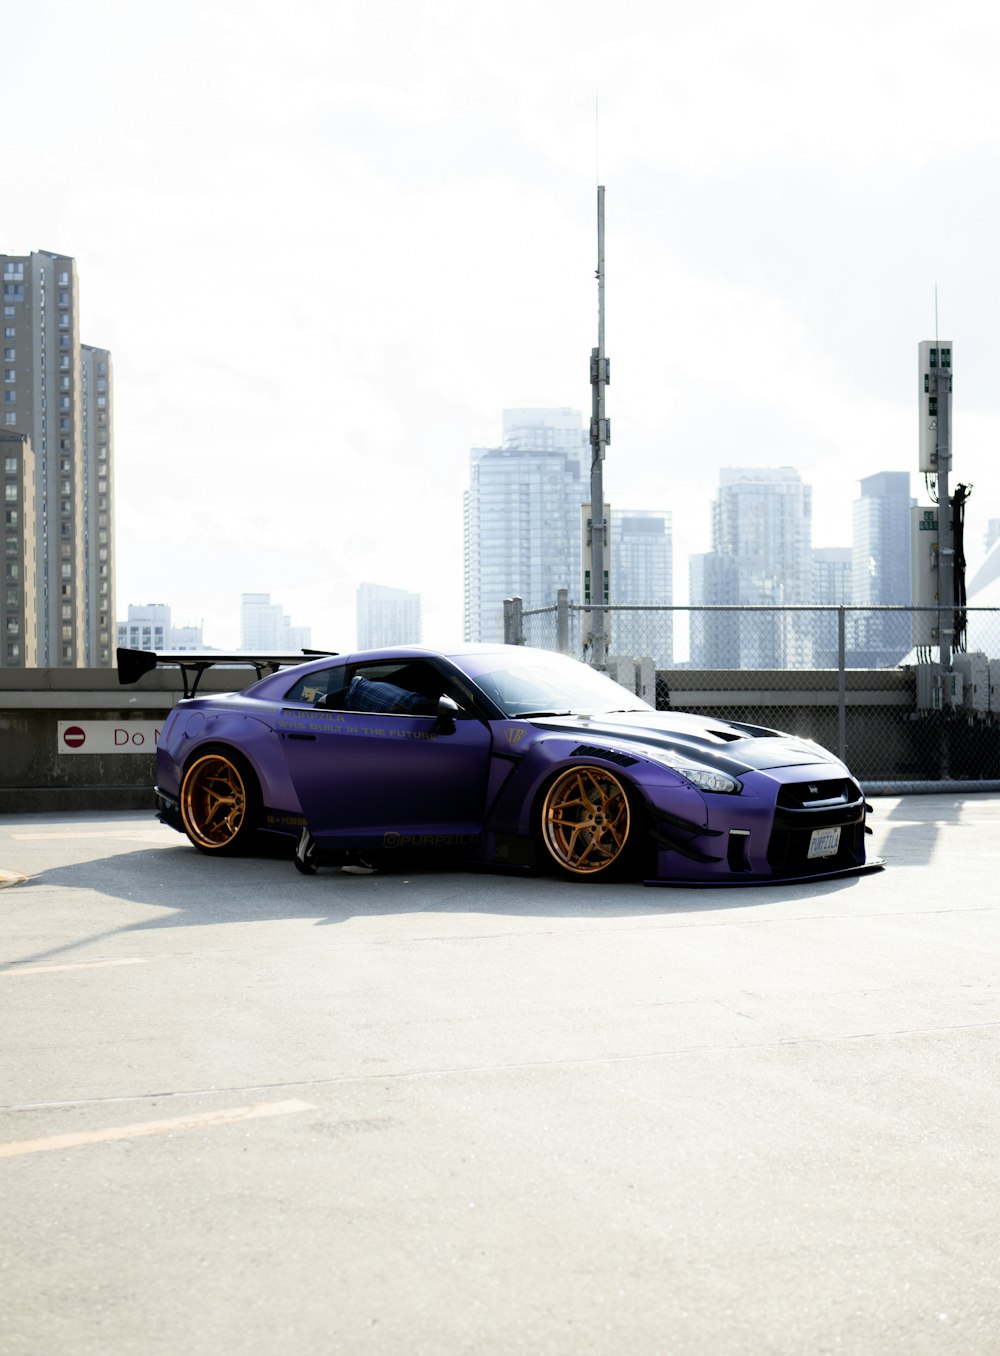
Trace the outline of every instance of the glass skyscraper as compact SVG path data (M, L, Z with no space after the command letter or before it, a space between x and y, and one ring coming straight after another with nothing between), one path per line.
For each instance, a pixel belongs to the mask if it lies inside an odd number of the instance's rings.
M911 600L910 533L910 507L916 502L910 494L910 476L908 472L880 472L860 480L860 496L853 504L852 594L854 603L861 606L909 605ZM907 614L854 613L852 617L850 666L855 667L883 667L896 665L911 649L911 620Z
M668 607L673 600L672 519L670 513L647 510L612 510L609 581L610 601L614 604L641 606ZM673 613L665 612L634 613L627 624L622 614L610 614L610 649L649 655L661 669L673 664Z
M713 506L713 552L692 559L691 604L728 604L741 609L756 605L807 604L811 601L811 490L793 468L722 468L719 491ZM692 619L692 664L702 667L764 669L808 666L812 647L809 628L796 613L762 613L742 611L697 616Z
M470 483L464 499L464 636L467 641L503 641L503 599L520 595L526 608L554 605L559 588L569 588L571 598L578 595L581 570L581 505L589 500L589 446L579 410L533 408L504 410L502 447L474 448L470 454Z

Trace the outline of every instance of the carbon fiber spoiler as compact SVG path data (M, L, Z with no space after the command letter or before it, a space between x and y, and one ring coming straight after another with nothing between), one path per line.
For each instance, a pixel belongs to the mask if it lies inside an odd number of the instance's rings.
M146 674L161 666L176 666L180 668L184 686L184 698L195 696L203 673L213 666L248 666L254 668L258 679L281 668L305 663L312 659L337 655L336 651L305 649L295 654L198 652L184 651L161 653L118 647L117 652L117 668L120 685L129 685L136 682Z

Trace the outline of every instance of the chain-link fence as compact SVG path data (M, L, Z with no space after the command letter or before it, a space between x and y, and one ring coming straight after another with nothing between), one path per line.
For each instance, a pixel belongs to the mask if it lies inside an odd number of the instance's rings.
M809 738L836 752L870 790L932 789L943 782L1000 790L1000 610L833 606L610 606L604 609L605 664L611 674L661 709L673 708L783 730ZM505 641L556 650L593 663L590 608L570 603L563 592L556 606L525 610L517 598L505 603ZM953 629L957 645L943 670L938 649L941 628Z

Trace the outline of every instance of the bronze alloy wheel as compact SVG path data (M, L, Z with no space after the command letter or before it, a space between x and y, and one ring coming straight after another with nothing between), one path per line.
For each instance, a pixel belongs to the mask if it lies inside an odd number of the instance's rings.
M555 863L567 874L583 877L609 872L623 861L629 841L632 818L628 793L624 785L611 773L598 767L585 765L568 769L558 776L549 788L542 805L541 825L544 844Z
M186 771L181 788L180 801L182 820L186 833L196 847L213 852L233 851L246 835L243 831L249 828L251 804L248 794L247 775L237 763L235 757L219 752L212 752L199 757Z

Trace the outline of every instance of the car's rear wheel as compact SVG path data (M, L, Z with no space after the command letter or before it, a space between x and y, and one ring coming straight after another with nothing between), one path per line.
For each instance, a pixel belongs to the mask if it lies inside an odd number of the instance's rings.
M635 797L626 784L606 769L586 764L563 770L549 785L541 802L539 817L539 836L551 862L560 874L576 880L619 879L635 871L639 839L639 815Z
M199 751L185 769L180 790L180 809L183 828L192 844L201 851L216 855L233 855L247 849L260 823L262 800L257 779L247 760L233 750L219 748Z

